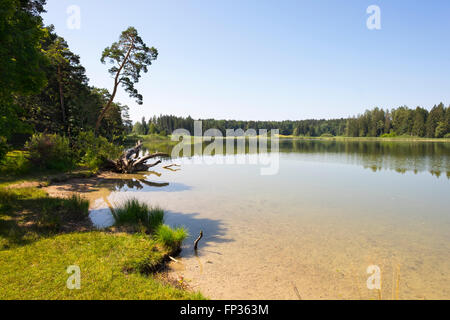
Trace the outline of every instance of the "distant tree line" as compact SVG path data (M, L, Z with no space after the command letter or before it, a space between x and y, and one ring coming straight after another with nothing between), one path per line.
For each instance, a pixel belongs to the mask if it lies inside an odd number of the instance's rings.
M421 107L413 109L403 106L396 109L388 110L377 108L367 111L363 114L349 118L323 120L249 121L202 119L203 131L213 128L219 129L225 136L226 129L257 129L279 129L281 134L286 135L320 137L325 135L340 136L363 137L398 136L403 135L434 138L450 137L450 107L445 107L443 103L436 105L429 111ZM170 134L175 130L181 128L188 130L193 136L194 132L194 119L190 116L185 118L171 115L162 115L153 117L147 121L144 116L141 121L134 124L133 129L134 133L142 135L158 133L165 135Z

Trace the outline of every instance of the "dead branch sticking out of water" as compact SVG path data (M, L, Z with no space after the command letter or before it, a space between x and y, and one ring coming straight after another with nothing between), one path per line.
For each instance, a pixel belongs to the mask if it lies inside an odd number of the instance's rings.
M197 251L199 241L202 239L203 235L203 231L200 231L199 237L194 241L194 250Z
M146 171L150 168L155 166L161 163L161 159L151 164L147 164L146 162L151 159L159 157L169 157L169 155L164 153L158 153L148 154L144 156L138 156L142 148L143 143L139 140L134 148L131 148L125 151L119 159L115 160L110 160L110 159L106 161L106 168L119 173L133 173L141 171Z
M296 285L292 282L291 283L292 285L295 293L297 296L298 300L302 300L302 298L300 294Z
M179 170L180 165L176 164L172 164L170 165L164 166L163 168L167 170L169 170L175 172L181 170L180 168ZM175 167L178 169L173 169L173 167Z

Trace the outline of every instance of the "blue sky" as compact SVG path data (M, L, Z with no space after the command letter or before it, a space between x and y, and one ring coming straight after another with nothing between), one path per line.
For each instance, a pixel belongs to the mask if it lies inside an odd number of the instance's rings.
M137 87L144 96L144 105L139 106L121 90L116 100L129 105L132 120L159 114L170 114L203 118L255 120L272 120L343 117L360 113L371 107L393 108L401 105L430 107L439 102L450 103L450 1L360 0L291 0L270 1L262 0L74 0L47 0L45 23L55 25L57 32L67 40L72 50L79 55L92 85L111 90L112 80L100 58L102 50L118 39L121 32L129 26L135 26L145 42L159 50L159 58L141 80ZM369 5L378 5L381 10L381 30L369 30L366 26L367 15L366 10ZM77 5L81 10L81 28L73 31L67 27L67 7Z

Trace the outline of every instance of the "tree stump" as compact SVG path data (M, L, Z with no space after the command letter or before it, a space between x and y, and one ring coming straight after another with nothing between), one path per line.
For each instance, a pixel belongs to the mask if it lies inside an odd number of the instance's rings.
M143 156L139 156L141 150L143 145L139 139L135 147L125 150L123 154L116 160L112 160L108 159L106 162L105 168L113 171L119 173L125 173L129 174L141 171L146 171L150 168L155 166L161 163L163 161L159 160L151 164L147 164L146 162L151 159L159 157L171 157L165 153L158 153L148 154Z

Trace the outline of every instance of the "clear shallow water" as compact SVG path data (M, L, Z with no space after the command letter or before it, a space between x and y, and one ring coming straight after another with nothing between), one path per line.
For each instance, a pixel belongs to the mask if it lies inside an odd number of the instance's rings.
M378 291L367 289L367 266L378 265L382 272L382 299L391 299L396 296L395 287L398 281L400 299L450 299L450 148L449 144L420 143L297 141L280 141L280 169L278 174L271 176L260 176L260 167L253 165L214 165L196 164L177 159L169 162L181 164L180 170L172 171L160 167L142 176L123 176L105 183L101 191L90 196L96 199L90 216L101 225L112 223L107 207L132 197L166 209L166 223L173 225L186 225L192 234L183 249L181 263L172 264L173 273L184 278L195 289L199 289L208 296L219 299L287 299L349 299L379 299ZM192 243L202 229L205 235L197 255L193 254ZM243 155L214 155L225 160Z

